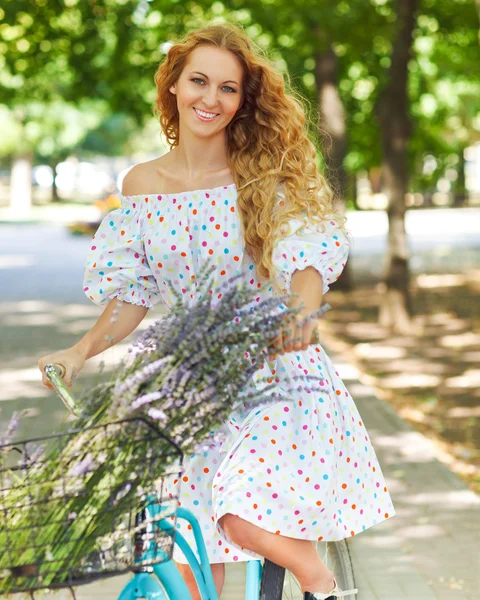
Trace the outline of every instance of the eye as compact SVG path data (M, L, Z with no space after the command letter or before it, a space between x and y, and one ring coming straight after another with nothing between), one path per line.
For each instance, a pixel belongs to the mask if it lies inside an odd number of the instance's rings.
M236 93L236 90L230 86L223 86L223 89L227 89L228 91L228 93ZM205 83L203 79L199 78L192 78L191 81L196 83L199 82L202 84Z

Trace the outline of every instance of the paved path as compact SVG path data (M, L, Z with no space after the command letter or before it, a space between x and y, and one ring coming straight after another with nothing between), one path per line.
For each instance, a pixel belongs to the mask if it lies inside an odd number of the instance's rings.
M373 396L372 390L358 382L355 370L337 361L341 374L349 387L358 407L377 453L391 493L397 514L392 518L351 539L352 556L357 577L356 584L360 592L357 600L457 600L477 600L480 596L480 497L469 490L461 480L436 458L434 445L397 415L391 406Z

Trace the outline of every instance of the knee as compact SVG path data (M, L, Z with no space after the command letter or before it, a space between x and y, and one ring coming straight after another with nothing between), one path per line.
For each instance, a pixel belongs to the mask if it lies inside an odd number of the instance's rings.
M226 534L234 543L244 548L249 548L249 531L248 524L242 519L236 515L228 513L219 519L219 523Z

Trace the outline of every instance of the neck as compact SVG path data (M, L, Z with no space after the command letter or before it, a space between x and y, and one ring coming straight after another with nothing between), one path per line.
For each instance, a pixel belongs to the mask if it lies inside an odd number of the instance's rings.
M171 151L172 155L186 180L194 181L208 173L212 174L216 172L229 171L228 154L225 131L221 131L217 136L207 140L193 136L190 132L181 135L179 144Z

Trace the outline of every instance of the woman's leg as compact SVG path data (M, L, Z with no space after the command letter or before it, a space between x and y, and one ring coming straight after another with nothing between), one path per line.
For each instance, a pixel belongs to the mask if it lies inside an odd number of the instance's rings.
M303 592L321 592L328 593L334 587L334 574L322 562L312 542L308 540L301 540L278 535L268 532L233 514L227 514L220 518L219 523L231 540L242 547L251 550L290 571L297 579Z
M179 563L175 561L176 566L180 572L187 585L193 600L202 600L192 571L188 564ZM212 572L218 596L220 597L223 588L225 576L225 563L216 563L211 565Z

